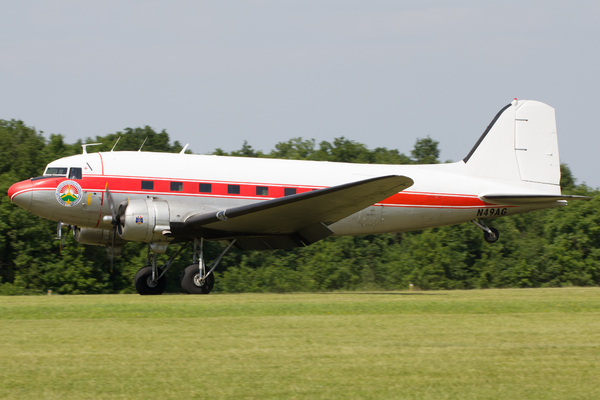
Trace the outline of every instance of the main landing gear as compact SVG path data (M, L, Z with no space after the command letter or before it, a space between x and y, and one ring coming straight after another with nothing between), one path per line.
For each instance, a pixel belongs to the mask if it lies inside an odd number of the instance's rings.
M153 266L145 266L138 271L135 276L134 281L135 287L137 292L141 295L158 295L163 293L166 287L166 277L162 273L157 280L156 273L155 271L153 275Z
M215 280L213 272L222 258L234 244L236 240L233 240L221 254L220 256L207 266L205 265L203 253L203 246L204 242L201 237L198 250L198 240L194 239L194 251L193 264L189 265L182 273L180 281L182 288L190 294L208 294L213 288Z
M470 221L483 231L484 235L484 239L489 243L495 243L499 238L499 231L496 229L491 227L487 227L482 221L478 219L473 219L475 220Z
M234 239L220 255L220 256L207 266L204 261L203 250L204 239L195 239L194 243L193 264L189 265L182 273L180 280L181 286L187 293L194 294L207 294L211 292L214 286L215 281L213 272L223 257L235 243ZM189 241L181 246L174 256L169 259L163 266L157 267L157 254L151 251L150 245L148 245L148 252L146 266L142 267L136 274L134 280L134 284L137 292L141 295L159 295L163 293L166 287L166 273L176 258L187 246Z
M151 247L148 243L148 251L146 265L137 272L134 278L134 284L137 292L141 295L159 295L163 293L166 287L166 273L177 256L187 247L188 243L184 243L172 258L170 258L164 265L159 268L157 266L157 254L151 251Z

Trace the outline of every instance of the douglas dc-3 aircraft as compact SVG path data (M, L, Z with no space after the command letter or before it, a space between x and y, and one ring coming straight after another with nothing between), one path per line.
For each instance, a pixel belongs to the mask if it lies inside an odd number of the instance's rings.
M214 286L214 270L222 257L234 244L240 250L286 249L307 246L329 236L374 234L415 230L471 221L482 230L487 242L495 242L499 236L498 231L485 225L481 220L566 205L568 200L584 197L561 195L559 158L554 108L536 101L519 101L515 99L498 113L466 157L459 162L431 165L374 165L200 155L121 151L87 153L85 145L82 154L59 159L48 164L43 176L16 183L10 187L8 194L12 202L37 215L58 222L58 233L62 224L72 225L77 242L105 246L110 255L118 255L126 241L148 242L148 262L135 275L135 287L139 294L162 294L166 285L166 273L172 262L188 243L193 243L193 264L187 267L181 277L182 288L193 294L208 294ZM229 244L223 253L209 265L205 264L202 250L204 240L220 240ZM162 267L157 266L156 253L164 253L170 243L182 243L181 250Z

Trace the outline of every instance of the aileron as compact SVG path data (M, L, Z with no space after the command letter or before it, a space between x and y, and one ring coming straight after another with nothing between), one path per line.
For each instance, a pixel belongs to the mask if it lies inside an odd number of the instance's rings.
M526 205L561 201L576 200L583 200L590 199L590 197L573 195L535 194L489 194L478 197L483 201L492 204L515 205Z

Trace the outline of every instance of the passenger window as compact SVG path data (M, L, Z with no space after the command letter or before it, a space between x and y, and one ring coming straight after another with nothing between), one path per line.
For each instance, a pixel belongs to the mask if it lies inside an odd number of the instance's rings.
M284 196L296 195L296 188L284 188Z
M170 190L173 191L183 191L183 183L181 182L170 182Z
M82 179L82 168L76 167L71 167L70 170L69 175L69 179Z
M268 187L257 186L256 189L256 195L261 196L268 196Z
M228 194L240 194L240 185L228 185Z
M144 190L154 190L154 181L141 181L141 189Z
M202 193L211 193L212 191L212 184L202 183L200 183L199 186L199 192Z

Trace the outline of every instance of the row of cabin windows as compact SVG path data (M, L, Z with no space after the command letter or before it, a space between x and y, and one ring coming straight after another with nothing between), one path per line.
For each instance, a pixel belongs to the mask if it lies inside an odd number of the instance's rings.
M208 183L199 183L199 193L212 193L212 184ZM241 194L241 185L227 185L227 194ZM256 186L256 196L269 196L269 188L264 186ZM141 190L154 190L154 181L141 181ZM170 191L183 191L183 182L170 182ZM284 188L284 195L287 196L296 194L297 192L296 188Z
M67 170L68 170L68 179L82 179L82 168L78 167L64 168L58 168L54 167L52 168L47 168L44 175L67 175ZM212 184L208 183L199 183L199 193L212 193ZM269 188L264 186L256 186L256 196L269 196ZM154 190L154 181L141 181L141 190ZM170 191L183 191L183 182L170 182ZM228 185L227 194L240 194L241 190L240 185ZM284 196L294 195L298 191L294 188L284 188Z

